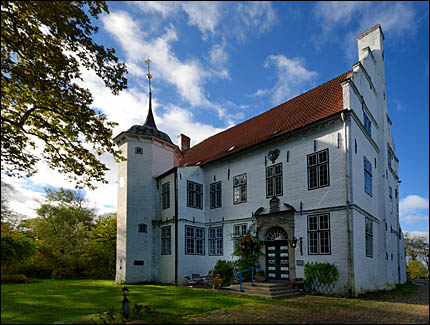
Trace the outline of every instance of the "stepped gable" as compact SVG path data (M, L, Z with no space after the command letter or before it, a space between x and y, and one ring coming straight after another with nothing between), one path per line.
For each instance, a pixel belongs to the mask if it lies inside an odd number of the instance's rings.
M183 159L179 162L180 166L188 166L198 164L201 166L221 158L235 153L256 144L269 139L286 133L339 112L343 110L343 92L341 84L352 72L351 70L323 84L277 106L255 117L206 139L185 152Z

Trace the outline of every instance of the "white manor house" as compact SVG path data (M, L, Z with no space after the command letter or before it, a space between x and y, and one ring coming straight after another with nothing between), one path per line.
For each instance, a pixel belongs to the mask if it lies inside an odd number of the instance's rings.
M385 83L383 33L379 24L357 36L358 60L350 71L244 122L208 138L190 148L190 138L182 134L178 136L178 146L174 145L167 134L157 129L152 113L151 98L147 119L143 125L136 125L116 136L114 140L128 160L118 164L118 219L116 280L128 283L151 281L179 284L184 280L184 275L207 274L219 260L233 260L234 241L255 223L258 238L264 243L259 263L269 279L288 280L304 277L304 266L308 263L333 263L339 271L339 278L335 284L335 293L342 295L356 295L370 290L387 289L406 281L404 239L400 228L398 198L399 188L398 165L386 100ZM288 245L294 239L298 241L295 249Z

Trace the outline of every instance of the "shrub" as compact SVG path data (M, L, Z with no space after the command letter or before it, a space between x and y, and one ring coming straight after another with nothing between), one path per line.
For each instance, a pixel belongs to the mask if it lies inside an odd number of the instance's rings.
M53 268L51 266L47 265L34 264L30 264L20 268L20 272L29 278L47 279L51 278L52 272L53 272Z
M220 275L223 280L222 284L223 286L228 285L229 285L233 275L233 264L230 262L222 260L218 260L214 268L213 273L215 277L217 274L221 274Z
M305 277L305 283L308 289L311 289L314 282L318 282L320 284L329 284L335 282L338 278L339 274L337 269L335 265L327 263L317 263L315 264L306 264L304 269Z
M73 269L67 268L59 268L61 269L57 269L52 272L51 278L57 280L68 280L79 279L80 277Z
M32 281L24 275L23 274L20 274L16 275L2 275L1 280L2 283L31 283Z

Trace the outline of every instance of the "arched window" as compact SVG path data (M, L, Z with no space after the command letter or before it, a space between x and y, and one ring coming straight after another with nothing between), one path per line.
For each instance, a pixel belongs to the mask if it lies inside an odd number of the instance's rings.
M266 239L267 241L282 240L287 240L288 238L288 236L285 230L280 227L273 227L267 232Z

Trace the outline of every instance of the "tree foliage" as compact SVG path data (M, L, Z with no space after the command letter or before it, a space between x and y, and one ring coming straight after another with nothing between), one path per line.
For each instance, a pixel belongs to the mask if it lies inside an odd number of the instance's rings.
M51 264L53 268L68 267L79 273L83 268L80 262L80 256L83 254L85 245L87 244L90 231L92 229L95 216L94 210L89 207L82 192L73 190L60 188L60 190L46 189L47 202L42 204L37 210L38 218L28 219L21 225L29 229L28 236L32 236L36 240L41 243L41 248L38 253L43 256L37 256L37 260L41 260L45 264Z
M35 254L37 246L34 241L22 235L13 235L1 234L1 266L2 274L7 273L16 268L29 262L30 258Z
M117 218L116 213L101 217L90 232L88 244L84 247L84 252L81 258L86 266L86 275L95 278L102 278L111 279L115 278L116 264L116 248L117 226Z
M413 260L408 263L407 268L408 277L413 279L428 278L429 276L429 272L428 270L422 262L418 260Z
M405 245L406 255L411 261L417 260L421 260L425 262L427 266L427 269L429 269L429 243L424 236L418 237L412 237L409 233L405 233L404 237L405 239Z
M91 24L91 18L97 19L103 13L109 13L107 5L104 1L2 1L1 6L1 154L2 167L10 175L18 176L23 175L30 176L36 172L36 163L41 159L33 151L42 144L42 157L51 168L67 175L81 186L94 187L93 182L98 181L106 182L104 178L107 168L96 156L106 152L111 154L118 160L122 160L112 141L112 129L117 123L108 121L105 115L98 113L90 108L93 98L89 90L78 85L77 81L83 80L80 65L95 72L111 90L116 95L128 85L125 76L127 71L124 63L118 62L114 49L106 49L93 41L92 37L97 31L97 27Z

